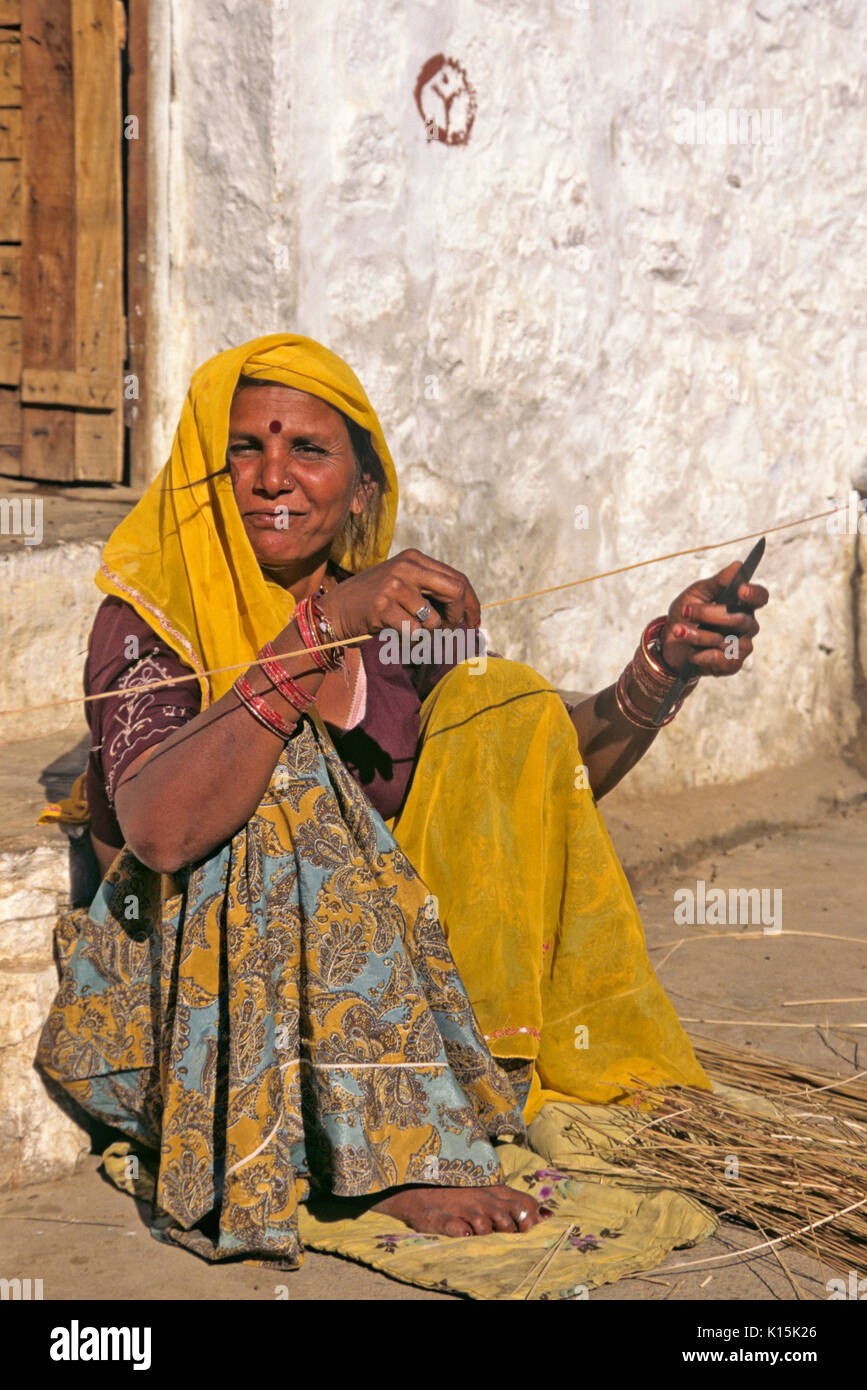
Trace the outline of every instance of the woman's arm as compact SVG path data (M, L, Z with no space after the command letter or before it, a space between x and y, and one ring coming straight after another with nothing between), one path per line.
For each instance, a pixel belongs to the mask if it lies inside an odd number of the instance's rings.
M587 782L597 800L611 790L645 753L659 730L641 730L623 716L616 702L613 685L595 694L558 690L577 733ZM629 696L647 713L652 714L653 710L645 710L648 702L644 692L631 680L628 687Z
M658 730L645 730L634 725L621 714L615 698L615 686L611 685L598 693L585 698L571 710L570 717L575 727L590 786L597 801L609 792L640 759L657 736ZM644 694L632 680L627 693L644 712L651 714L655 712Z
M713 576L700 580L685 590L671 603L661 637L663 663L673 672L681 671L689 662L698 675L728 676L737 672L752 650L752 639L760 628L752 611L768 603L768 591L761 585L743 584L737 592L742 611L733 613L713 601L739 570L736 561ZM639 728L621 712L613 684L595 695L584 698L571 711L590 785L597 800L610 791L647 751L659 730ZM630 670L626 693L644 714L652 715L659 705L640 688Z
M233 690L132 762L122 775L115 792L115 811L126 843L140 861L158 872L175 872L184 865L199 860L236 833L259 806L283 747L283 739L258 723ZM251 686L291 724L299 715L271 684L261 667L255 665L246 672ZM283 659L284 668L311 694L317 694L325 675L307 655ZM304 647L294 619L273 642L278 653Z

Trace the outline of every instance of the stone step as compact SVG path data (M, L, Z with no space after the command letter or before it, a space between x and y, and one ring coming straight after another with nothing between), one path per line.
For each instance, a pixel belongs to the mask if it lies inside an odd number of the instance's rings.
M3 1066L0 1072L0 1189L51 1180L68 1174L91 1145L88 1135L59 1097L53 1099L33 1065L40 1030L57 989L58 979L53 956L53 931L58 915L69 901L69 841L59 827L37 827L35 822L46 803L67 795L86 762L89 737L80 717L78 728L0 747L0 1011Z
M89 1149L88 1133L49 1094L33 1063L39 1035L58 985L52 950L53 930L59 911L68 898L68 853L65 835L52 829L39 847L0 852L0 1015L3 1021L3 1066L0 1070L0 1189L59 1178L73 1170L79 1157Z
M0 628L3 638L3 662L0 668L0 711L70 698L72 702L53 708L0 716L0 744L81 728L82 706L74 697L80 691L88 637L96 610L104 597L93 583L105 542L139 495L123 488L72 489L5 478L0 481Z
M0 670L0 710L13 709L20 712L0 715L0 744L81 728L83 712L80 700L73 698L80 692L90 630L102 596L92 581L101 559L99 545L71 542L46 548L34 548L0 556L0 629L3 633L3 661ZM68 702L52 708L30 709L55 699Z

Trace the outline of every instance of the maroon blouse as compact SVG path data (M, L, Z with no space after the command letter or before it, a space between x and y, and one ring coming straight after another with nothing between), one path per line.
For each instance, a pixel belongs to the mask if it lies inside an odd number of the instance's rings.
M201 711L198 680L141 693L125 694L128 687L188 674L190 669L127 602L108 596L99 607L92 630L84 676L85 695L113 690L117 696L85 705L92 741L85 782L93 835L110 846L119 848L125 843L113 809L114 793L119 779L129 764ZM338 753L375 808L387 819L399 811L409 784L420 737L420 704L455 661L434 665L383 664L379 659L379 642L367 642L361 648L367 683L366 712L358 725L347 732L328 726Z

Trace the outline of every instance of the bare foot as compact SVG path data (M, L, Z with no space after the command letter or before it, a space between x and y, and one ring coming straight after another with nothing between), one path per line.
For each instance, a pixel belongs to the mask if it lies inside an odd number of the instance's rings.
M543 1209L535 1198L504 1185L462 1188L431 1186L409 1186L396 1189L368 1208L399 1219L416 1231L432 1234L461 1237L499 1232L527 1231L551 1213Z

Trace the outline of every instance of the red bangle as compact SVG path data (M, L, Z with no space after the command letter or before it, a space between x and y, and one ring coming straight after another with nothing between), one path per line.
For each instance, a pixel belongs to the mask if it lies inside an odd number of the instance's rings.
M294 723L290 725L263 697L256 694L246 675L241 675L235 682L233 688L241 701L258 722L286 741L293 736L295 729Z
M661 633L667 621L667 616L661 616L648 624L642 633L638 649L642 654L653 672L670 686L679 674L669 668L662 657L661 640ZM656 653L652 650L656 646Z
M647 730L652 730L656 728L652 716L645 713L631 699L626 688L628 677L632 664L630 662L620 675L615 686L615 699L621 713L629 722L638 727ZM667 724L677 711L673 711L663 722Z
M319 650L316 636L313 628L309 606L309 601L305 600L298 604L295 611L295 616L301 639L305 647L310 651L310 655L317 667L321 670L333 669L333 662L329 660L331 653Z
M296 614L300 634L306 647L311 650L311 655L322 670L340 670L345 663L345 650L343 646L331 647L327 650L322 650L319 644L323 641L330 643L339 641L316 597L311 595L298 606Z
M615 686L615 699L621 713L629 722L643 729L653 730L671 723L679 712L686 696L690 691L690 686L686 688L669 713L658 725L654 722L654 718L638 707L629 695L627 687L629 674L635 675L634 663L630 662L621 674ZM639 682L639 688L643 688Z
M315 697L301 687L290 675L277 656L272 644L268 641L258 654L262 667L269 679L282 696L301 713L315 703Z

